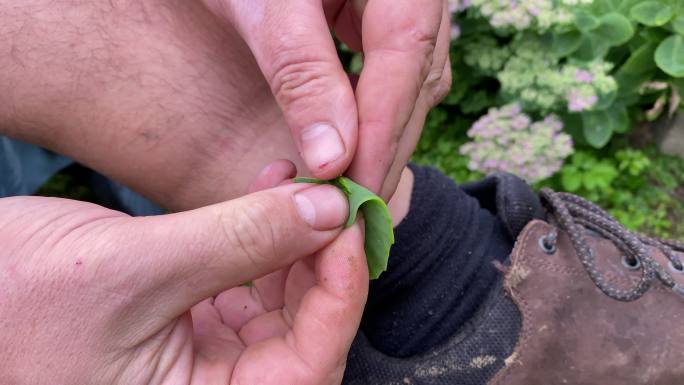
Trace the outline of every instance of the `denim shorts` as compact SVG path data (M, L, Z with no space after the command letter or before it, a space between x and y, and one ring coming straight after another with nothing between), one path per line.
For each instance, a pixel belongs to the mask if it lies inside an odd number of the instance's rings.
M74 163L71 159L36 146L0 136L0 198L12 196L32 195L50 178L64 168ZM156 215L164 213L163 209L126 187L96 173L92 171L93 177L88 182L94 190L98 192L97 196L111 203L109 206L134 216Z

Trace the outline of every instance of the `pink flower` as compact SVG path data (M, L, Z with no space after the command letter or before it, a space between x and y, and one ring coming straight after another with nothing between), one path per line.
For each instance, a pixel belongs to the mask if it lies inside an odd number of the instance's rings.
M568 96L568 110L572 112L578 112L587 110L593 107L598 101L598 97L595 95L584 95L580 92L576 90L572 90Z
M454 40L455 40L460 37L461 33L461 30L459 25L454 23L451 27L451 39Z
M594 78L594 76L588 71L580 69L578 69L575 74L575 80L578 82L582 83L586 83L588 84L593 82Z

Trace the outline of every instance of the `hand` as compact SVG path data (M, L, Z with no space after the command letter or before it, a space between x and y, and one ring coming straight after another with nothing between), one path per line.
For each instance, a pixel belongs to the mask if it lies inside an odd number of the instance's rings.
M192 211L158 217L134 218L87 203L50 198L24 197L0 199L0 277L4 286L0 298L0 384L333 384L340 383L347 351L356 332L365 301L368 282L360 228L356 226L342 232L340 227L346 218L346 199L332 186L288 185ZM244 282L266 275L249 288L240 285Z
M446 0L302 0L283 1L263 0L203 0L211 9L239 32L250 48L282 110L295 142L311 173L317 177L326 179L341 175L351 163L349 176L388 199L395 190L403 168L415 149L427 112L447 94L451 83L449 57L450 23ZM330 32L331 27L350 48L364 52L364 66L356 90L356 96L338 58Z
M93 1L89 2L26 0L20 6L0 7L0 44L12 55L0 55L0 105L0 132L63 153L121 182L171 210L186 210L245 195L249 180L274 159L291 159L301 171L307 170L287 129L292 127L296 141L303 126L291 116L320 116L310 110L285 106L287 122L251 52L233 26L208 11L203 3L181 0L142 0L134 2ZM324 103L309 99L311 107L326 113L320 118L351 129L344 159L314 173L322 178L342 173L355 153L349 176L379 191L385 174L390 172L383 195L390 196L396 176L410 155L422 127L424 115L449 87L448 56L448 16L436 6L442 1L390 1L344 3L323 1L329 23L335 22L337 34L355 49L361 46L352 33L356 15L364 15L360 28L363 33L366 63L357 91L360 126L358 151L352 151L356 146L356 101ZM287 87L292 97L332 88L349 100L351 89L334 53L329 32L315 21L298 24L292 17L314 18L321 13L312 12L272 19L263 33L277 34L277 41L296 42L302 26L311 25L325 49L295 51L326 55L312 70L314 74L336 67L331 76L318 76L324 83L304 82L299 94ZM429 38L406 40L406 35L433 36L440 12L442 21L433 51ZM302 0L276 3L283 7L306 3ZM240 3L251 6L265 3L261 0ZM335 96L333 91L326 91L322 101Z

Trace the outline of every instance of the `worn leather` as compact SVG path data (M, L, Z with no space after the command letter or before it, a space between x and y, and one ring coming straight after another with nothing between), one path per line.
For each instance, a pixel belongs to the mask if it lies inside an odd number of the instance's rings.
M506 366L490 381L489 385L554 385L558 384L581 385L684 385L684 299L656 280L650 290L637 301L626 303L609 298L595 286L583 268L566 234L560 233L556 252L551 255L543 252L538 240L550 231L551 225L541 221L532 221L525 229L518 239L511 257L511 264L506 275L505 288L521 311L523 318L519 341L513 353L506 361ZM588 235L599 269L613 285L625 288L640 277L641 270L628 270L622 263L622 255L612 243L595 235ZM667 259L658 251L651 250L653 256L669 271ZM684 285L684 274L672 272L673 277Z

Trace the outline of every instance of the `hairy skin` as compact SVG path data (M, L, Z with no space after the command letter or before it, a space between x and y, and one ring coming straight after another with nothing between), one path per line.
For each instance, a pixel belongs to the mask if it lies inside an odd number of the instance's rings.
M289 205L268 195L223 202L247 193L249 180L274 159L289 159L305 170L289 130L296 119L284 117L283 108L298 95L316 96L328 78L307 72L311 66L282 66L288 82L261 74L268 60L256 60L244 38L245 25L234 27L223 12L239 2L226 1L220 10L185 0L93 1L61 0L0 1L0 133L61 152L129 186L172 210L202 209L156 218L135 219L84 203L38 198L0 199L0 277L5 295L0 296L0 356L4 359L0 374L0 383L127 384L282 384L336 384L341 380L345 355L359 323L368 283L359 228L318 237L283 209ZM360 76L358 92L361 158L352 161L353 145L339 172L351 164L350 172L389 197L416 142L426 112L448 89L448 28L437 28L435 5L442 6L442 0L394 0L392 31L378 31L362 38L378 47L372 58L384 72ZM350 2L326 0L324 6L344 5L327 22L346 25L347 39L361 45L359 22L382 14L384 0ZM291 174L285 167L262 174L255 190L272 187ZM384 32L410 35L408 49L382 45ZM330 103L323 110L347 112L345 103ZM240 283L261 276L253 289L242 288ZM431 10L423 21L412 8ZM398 38L386 40L393 45L404 43ZM295 116L307 117L307 107ZM355 112L344 116L354 123Z
M0 54L0 115L0 133L52 149L73 158L130 187L171 210L195 208L245 194L248 180L274 159L290 159L303 174L309 174L289 131L298 119L284 118L282 108L288 107L288 101L309 95L315 99L333 79L314 76L329 65L313 59L308 65L285 66L269 84L244 38L247 33L257 34L240 25L240 33L229 21L233 12L255 13L250 7L227 12L239 2L164 0L116 1L36 0L21 1L0 0ZM449 20L444 13L438 35L431 18L419 19L412 8L428 9L427 4L441 4L443 0L421 0L420 5L392 5L394 22L386 33L368 21L368 45L377 49L367 53L370 61L383 70L361 75L357 92L359 111L359 150L352 162L353 146L347 159L335 167L351 164L347 175L389 199L396 187L402 170L414 148L428 110L448 92L451 79L448 60ZM353 12L367 12L367 18L382 16L383 0L361 1L326 0L323 5L330 9L329 22L350 46L361 48L362 19ZM333 100L321 109L354 119L356 106ZM282 35L278 16L258 22ZM313 115L315 111L302 107L297 116ZM339 175L324 169L319 177L327 178ZM385 34L392 36L383 47Z
M255 175L274 158L298 159L279 109L245 45L235 33L229 33L201 3L181 0L105 1L33 1L0 3L0 50L10 53L0 55L0 86L4 91L0 95L0 133L41 145L75 158L174 210L198 207L245 194L249 180L242 175Z

